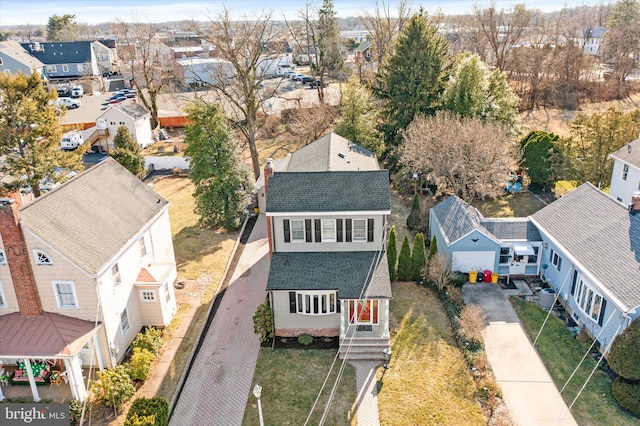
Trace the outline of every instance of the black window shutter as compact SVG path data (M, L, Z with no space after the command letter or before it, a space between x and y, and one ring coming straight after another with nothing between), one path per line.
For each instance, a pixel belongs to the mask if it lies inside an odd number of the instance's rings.
M312 242L312 236L311 223L311 219L305 219L305 241L308 242Z
M343 240L343 220L341 219L337 219L336 223L337 223L336 227L337 233L337 242L342 242Z
M574 270L572 280L571 288L570 292L572 296L575 292L575 288L577 280L578 271L576 270Z
M337 294L336 296L336 312L339 313L341 312L341 302L338 298L337 300Z
M286 243L291 242L290 227L290 220L286 219L283 220L284 232L284 240Z
M605 314L606 302L606 298L605 300L603 297L600 311L600 315L598 321L598 325L601 326L602 326Z
M345 241L348 242L352 242L352 219L346 219L346 237Z
M320 219L316 219L314 220L315 234L315 242L321 242L322 240L321 220Z
M289 297L290 313L295 313L297 312L296 307L296 292L289 292Z
M558 259L557 270L560 271L561 269L562 258L558 257Z
M373 242L374 236L374 219L368 219L367 222L367 241L369 242Z

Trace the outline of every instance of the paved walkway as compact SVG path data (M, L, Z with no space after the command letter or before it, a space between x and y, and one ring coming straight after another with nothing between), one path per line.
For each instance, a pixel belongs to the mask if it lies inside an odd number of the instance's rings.
M187 378L169 423L174 426L190 425L225 426L241 425L247 400L250 394L253 376L260 346L258 337L253 331L253 322L252 317L258 305L264 302L269 268L267 233L265 216L261 215L258 219L240 258L237 266Z
M361 361L355 360L349 362L355 367L356 371L357 400L356 405L357 418L359 426L376 426L380 424L379 418L378 399L376 373L376 369L381 363L377 361Z
M545 367L523 330L513 309L498 285L481 283L463 286L463 296L466 304L477 304L483 307L487 316L487 325L483 332L487 357L503 393L505 402L515 423L519 425L560 425L564 426L577 425Z

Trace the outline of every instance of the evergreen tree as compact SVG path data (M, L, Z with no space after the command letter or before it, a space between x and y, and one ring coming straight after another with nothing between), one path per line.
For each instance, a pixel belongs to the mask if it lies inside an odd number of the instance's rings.
M390 277L391 281L395 281L397 277L397 240L396 231L393 225L390 230L387 246L387 257Z
M493 120L512 128L515 124L517 111L520 100L514 93L509 85L505 74L497 70L491 70L478 56L466 53L458 56L455 71L447 83L444 95L444 108L453 113L464 117L488 119Z
M323 0L322 5L318 12L317 37L317 46L318 50L317 63L320 77L324 72L335 73L342 70L343 66L343 60L340 47L341 43L335 9L334 8L333 0Z
M144 159L139 145L131 134L126 126L120 126L118 129L113 141L115 148L110 152L110 156L112 157L131 172L133 174L139 176L144 170Z
M433 114L441 105L441 98L451 65L447 39L437 33L438 27L429 21L423 9L414 14L405 25L402 32L398 37L391 53L381 67L376 77L378 82L378 94L386 102L383 109L385 144L392 146L400 145L402 139L400 132L406 128L418 114Z
M423 275L424 268L426 264L426 260L425 245L424 237L422 233L417 233L414 239L411 260L411 279L415 281L420 280Z
M59 182L67 180L68 172L82 170L81 149L70 152L60 150L60 140L63 133L54 101L57 96L55 92L47 91L38 73L33 73L28 76L21 73L15 76L2 73L0 77L0 156L3 160L0 164L0 175L7 175L13 178L12 182L3 185L12 190L30 185L35 197L40 195L40 182L44 179Z
M65 42L76 41L78 33L78 25L75 21L76 15L65 14L61 16L55 14L49 17L46 29L47 33L47 41L52 42L61 41Z
M409 216L407 218L407 227L412 230L416 230L420 227L422 219L421 214L419 195L418 196L417 192L414 194L412 206Z
M522 154L521 164L526 171L530 181L529 186L533 189L541 189L548 190L554 187L555 182L561 175L559 164L559 150L558 145L559 137L555 134L542 131L532 131L520 141L520 147Z
M185 155L191 158L190 167L191 171L190 176L196 187L194 194L196 205L195 212L200 215L199 221L201 225L209 227L221 227L228 230L239 228L242 211L246 208L251 185L248 168L243 164L237 149L237 143L233 138L225 116L218 105L208 104L200 100L195 102L188 110L188 118L192 123L186 127L186 144Z
M429 248L428 259L429 260L431 260L432 259L434 255L436 255L438 251L437 242L437 241L435 234L432 238L431 243Z
M383 154L383 140L377 128L378 122L378 112L377 107L373 98L367 87L360 83L356 76L352 76L344 87L341 93L341 102L340 107L341 117L334 131L341 136L379 155Z
M411 279L411 250L409 244L408 236L405 234L403 241L398 259L398 270L397 275L399 280L406 281Z

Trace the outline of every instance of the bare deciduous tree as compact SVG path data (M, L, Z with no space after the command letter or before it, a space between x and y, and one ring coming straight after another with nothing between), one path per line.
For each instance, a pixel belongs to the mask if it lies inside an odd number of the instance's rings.
M259 155L256 144L256 134L260 124L259 113L269 98L277 93L278 86L266 88L262 82L272 75L273 62L279 56L272 51L273 44L278 42L278 33L272 22L272 13L263 11L257 16L237 21L232 20L229 12L226 8L216 19L211 19L206 29L201 29L197 24L193 23L200 36L215 46L220 58L228 63L219 67L212 67L209 71L210 80L206 83L219 92L232 107L226 110L227 116L231 114L235 127L241 131L245 138L250 152L254 177L258 178L260 174Z
M390 2L387 0L376 0L374 9L372 13L365 11L361 21L365 28L370 32L371 36L372 49L376 60L378 64L382 63L387 55L391 50L397 34L402 31L402 29L411 12L408 0L400 0L397 4L396 12L398 16L392 16L390 9Z
M138 89L138 98L151 114L151 128L156 128L159 123L158 114L158 95L170 86L175 81L176 73L175 62L167 46L160 42L157 38L159 30L158 25L151 23L144 23L136 20L132 23L118 21L116 27L117 35L124 44L118 51L133 82Z
M437 194L454 194L468 202L474 199L486 196L495 197L503 192L508 180L508 172L514 168L517 162L514 144L509 138L505 128L493 122L483 122L479 119L462 118L440 111L433 117L420 116L413 121L404 133L404 143L400 149L401 163L437 185Z
M292 110L288 113L287 126L289 133L298 138L302 139L305 143L309 143L319 138L326 133L329 128L331 128L338 115L338 111L336 107L330 106L325 104L321 104L310 108L300 108Z
M488 46L488 53L483 46L478 46L479 48L477 52L483 59L486 63L492 64L501 71L505 70L506 59L510 52L510 50L520 42L525 31L534 16L534 12L526 7L524 4L515 5L512 9L503 9L497 10L494 2L489 8L474 7L474 13L475 23Z
M442 291L451 281L452 277L452 273L451 269L448 265L447 259L444 254L437 254L430 259L425 267L424 274L428 281L434 284L438 290Z

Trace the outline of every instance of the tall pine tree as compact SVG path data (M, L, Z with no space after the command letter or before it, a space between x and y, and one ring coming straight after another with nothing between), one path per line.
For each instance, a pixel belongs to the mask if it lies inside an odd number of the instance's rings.
M400 132L406 128L418 114L433 114L441 105L442 96L451 66L448 41L437 32L437 26L429 21L424 10L420 9L418 13L414 14L405 25L394 46L393 51L382 65L376 78L378 83L378 94L386 102L383 108L385 143L392 146L400 145L402 139Z
M228 230L237 229L240 224L240 218L247 205L248 197L251 187L248 168L243 164L237 149L237 143L233 138L225 116L218 105L197 101L188 110L188 117L192 123L186 129L186 144L185 155L191 158L190 166L191 170L190 176L196 187L194 194L196 202L196 213L200 215L199 224L209 227L221 227Z
M397 248L397 240L396 231L393 225L390 230L387 246L387 256L389 271L391 281L395 281L397 277L397 255L398 257Z
M138 176L144 169L144 159L139 145L131 134L126 126L120 126L114 138L114 143L115 149L110 152L110 156L112 157L132 173Z
M412 254L411 259L411 279L415 281L419 281L424 274L424 268L426 264L426 260L425 245L424 237L422 233L417 233L414 239Z
M411 251L409 243L408 236L405 234L403 241L398 259L398 279L402 281L406 281L411 279Z

